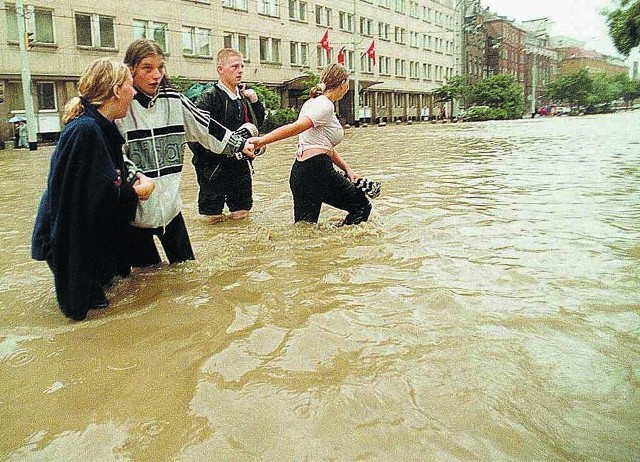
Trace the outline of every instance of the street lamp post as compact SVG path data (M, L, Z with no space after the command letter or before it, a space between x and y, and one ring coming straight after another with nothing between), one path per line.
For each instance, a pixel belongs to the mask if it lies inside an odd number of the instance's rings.
M354 87L354 124L356 127L360 125L359 114L360 99L359 88L359 81L358 70L360 57L357 50L358 42L357 5L357 0L353 0L353 7L354 14L353 19L353 31L352 38L354 58L353 57L354 69L353 75Z
M18 30L21 62L21 75L23 94L24 108L27 121L27 127L29 150L37 150L37 126L31 92L31 79L27 55L26 42L25 12L23 0L16 0L15 4Z

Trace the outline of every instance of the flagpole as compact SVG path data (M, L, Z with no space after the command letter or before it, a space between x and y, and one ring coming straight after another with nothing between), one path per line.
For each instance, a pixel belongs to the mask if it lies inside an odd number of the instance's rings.
M354 87L354 123L356 127L360 125L359 114L360 99L359 90L359 85L358 70L360 58L357 50L358 38L357 27L358 29L357 18L357 0L353 0L354 16L354 29L352 37L353 38L354 60L354 71L353 75Z

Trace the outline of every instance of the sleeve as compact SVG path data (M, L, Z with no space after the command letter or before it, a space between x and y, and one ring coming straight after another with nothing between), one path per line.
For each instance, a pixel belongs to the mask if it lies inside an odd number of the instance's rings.
M313 99L307 107L304 114L306 116L310 119L315 127L327 125L332 119L334 108L330 101L322 99Z
M250 104L256 119L257 124L256 124L259 129L260 129L264 122L265 116L265 108L261 101L258 101L254 103L248 103Z
M244 139L236 135L221 124L211 117L209 112L199 108L184 95L180 94L180 100L183 114L186 142L197 142L207 149L214 153L230 156L242 150L244 146Z

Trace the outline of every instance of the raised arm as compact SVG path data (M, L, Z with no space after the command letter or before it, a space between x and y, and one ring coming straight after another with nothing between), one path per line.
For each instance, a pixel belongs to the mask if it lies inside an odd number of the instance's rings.
M250 138L247 142L254 144L256 148L258 148L274 142L295 136L313 127L313 122L308 116L303 116L294 122L277 128L263 136Z

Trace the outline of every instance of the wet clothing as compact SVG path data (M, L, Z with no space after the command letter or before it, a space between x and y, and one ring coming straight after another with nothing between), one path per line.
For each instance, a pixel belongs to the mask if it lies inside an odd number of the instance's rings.
M230 212L241 210L250 210L253 204L252 193L252 175L251 164L249 160L239 160L234 157L215 156L199 143L189 143L190 148L194 154L193 161L199 186L198 205L199 213L203 215L218 215L222 214L225 202ZM198 108L208 111L214 119L219 121L231 130L235 130L245 123L249 122L260 128L264 121L265 109L261 102L252 103L237 90L235 94L225 87L222 83L218 82L200 96L196 102Z
M126 276L129 272L129 263L123 247L123 232L128 223L134 217L138 199L133 188L120 178L123 166L121 148L124 142L115 125L100 114L94 106L86 103L83 114L65 125L51 159L47 187L40 202L33 231L31 252L34 259L48 262L53 273L58 303L64 314L71 319L80 320L85 318L88 310L106 301L104 290L116 275Z
M372 207L370 201L362 191L358 190L351 181L340 172L335 169L330 157L324 153L302 161L296 160L292 167L290 177L290 188L293 194L294 206L294 222L305 221L317 224L322 204L324 203L336 208L348 211L348 214L344 220L345 225L357 224L368 220Z
M183 166L185 142L190 141L197 141L209 147L209 155L223 154L229 155L242 150L245 141L237 137L229 130L212 118L208 112L198 109L189 99L171 87L162 86L154 97L149 97L139 90L136 94L126 117L117 121L117 126L127 141L129 157L145 175L156 181L156 188L149 200L140 202L132 225L138 228L148 229L148 232L136 232L132 229L129 234L136 240L131 248L133 261L147 261L150 255L134 253L150 248L153 243L153 235L159 233L163 246L169 241L180 248L175 249L165 248L166 253L185 257L174 262L193 259L193 253L186 229L168 225L180 215L183 203L179 192L179 188ZM181 216L177 222L184 223ZM174 236L173 231L182 234Z
M348 212L343 224L348 225L361 223L368 220L372 207L370 201L362 191L356 188L346 176L335 168L330 155L337 144L342 140L344 132L335 114L334 104L326 96L322 95L305 101L298 118L307 117L313 122L313 127L299 134L296 159L291 169L289 181L294 203L294 222L303 221L317 223L323 203ZM318 148L316 153L308 156L303 151L310 148Z
M126 242L132 244L127 250L132 266L137 267L143 267L158 264L162 261L156 246L153 236L157 236L170 263L180 262L195 259L184 220L180 212L166 227L150 228L140 228L132 226L128 226L125 231Z
M298 140L298 157L301 157L304 150L310 148L325 148L331 150L342 141L344 134L344 130L337 118L333 102L323 95L305 101L300 111L299 118L307 116L313 123L313 128L300 133Z

